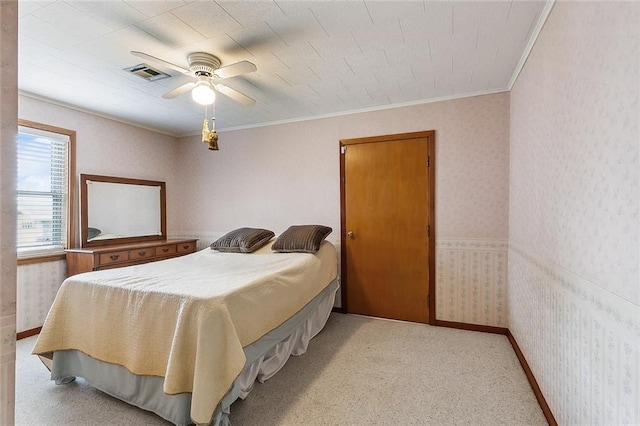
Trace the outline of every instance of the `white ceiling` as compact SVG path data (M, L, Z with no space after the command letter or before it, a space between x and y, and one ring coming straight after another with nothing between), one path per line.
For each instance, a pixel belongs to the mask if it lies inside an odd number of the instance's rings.
M189 80L179 72L147 62L152 66L171 75L168 79L150 82L122 70L144 61L130 54L131 50L141 51L187 68L187 53L203 51L219 56L223 66L242 60L254 62L257 72L224 80L225 84L255 99L255 106L245 107L220 94L216 103L216 123L218 130L408 104L508 90L543 19L546 1L484 1L462 2L402 1L157 1L88 1L84 0L54 1L19 0L19 88L22 94L30 95L177 136L198 134L205 110L192 101L188 93L174 99L163 99L161 95Z

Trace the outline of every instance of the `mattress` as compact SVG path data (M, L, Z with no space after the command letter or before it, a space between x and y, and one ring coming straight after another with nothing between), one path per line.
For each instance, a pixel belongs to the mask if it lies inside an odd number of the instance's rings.
M337 258L335 247L325 240L317 253L275 253L270 250L271 243L252 254L222 253L208 249L186 256L153 263L71 276L62 284L36 343L33 353L52 360L54 352L69 350L78 351L96 360L121 366L135 375L162 377L163 391L167 395L191 394L190 418L197 423L209 423L216 407L231 388L247 361L244 349L284 323L317 297L335 279L337 272Z

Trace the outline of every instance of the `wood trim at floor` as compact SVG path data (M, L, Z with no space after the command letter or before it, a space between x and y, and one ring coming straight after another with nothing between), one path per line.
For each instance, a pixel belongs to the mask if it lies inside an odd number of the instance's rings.
M39 334L42 328L43 327L38 327L36 328L20 332L18 332L16 336L16 340L20 340L26 338Z
M452 328L474 331L490 333L496 334L507 335L509 330L507 328L491 326L449 321L437 320L437 318L434 325L437 326Z
M529 382L548 423L552 426L557 426L558 424L550 408L547 403L534 375L516 341L510 330L507 329L507 333L506 335L510 342L517 356Z
M550 426L557 426L558 424L550 408L547 403L534 375L527 362L514 337L508 328L480 325L465 323L448 321L436 320L436 326L491 333L505 335L508 339L523 369L536 398L541 408L546 419Z

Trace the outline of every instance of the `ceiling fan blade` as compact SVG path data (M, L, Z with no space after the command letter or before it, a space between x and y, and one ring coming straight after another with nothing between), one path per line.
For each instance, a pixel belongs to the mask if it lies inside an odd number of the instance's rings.
M131 54L135 56L164 66L180 72L187 75L191 75L190 70L158 58L139 51L131 51Z
M257 68L254 63L244 60L227 66L221 67L214 71L214 74L221 79L233 77L242 74L254 72L258 69Z
M166 99L173 99L190 90L194 87L196 83L194 82L188 82L184 84L164 94L164 95L161 96Z
M220 84L215 84L215 89L221 93L238 102L246 106L253 106L256 102L255 100L241 93L236 90L224 85Z

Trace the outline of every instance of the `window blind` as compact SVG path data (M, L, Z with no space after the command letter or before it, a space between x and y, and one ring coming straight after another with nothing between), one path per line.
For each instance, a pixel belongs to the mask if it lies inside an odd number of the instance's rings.
M67 239L68 186L69 141L68 136L25 127L19 127L17 157L18 162L17 191L17 245L19 257L61 251L66 247Z

